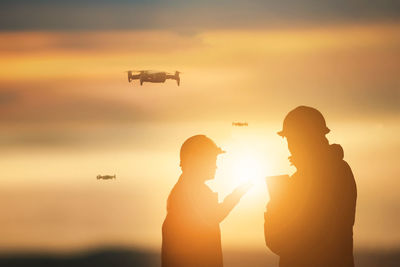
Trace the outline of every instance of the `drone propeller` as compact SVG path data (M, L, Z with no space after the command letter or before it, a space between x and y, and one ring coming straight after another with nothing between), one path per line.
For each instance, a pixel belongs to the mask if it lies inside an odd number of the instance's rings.
M178 71L173 72L175 73L169 72L166 73L170 75L176 75L177 73L178 75L183 73L179 71Z
M127 73L128 72L147 72L150 70L130 70L126 71L123 71Z

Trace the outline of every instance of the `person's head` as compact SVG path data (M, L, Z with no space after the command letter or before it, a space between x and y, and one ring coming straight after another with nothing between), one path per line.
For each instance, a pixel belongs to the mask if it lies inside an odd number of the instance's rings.
M209 138L204 135L196 135L187 139L183 144L180 151L180 165L183 173L188 175L194 179L201 179L201 181L209 180L214 178L217 165L216 167L217 156L225 151L220 148Z
M331 131L327 128L325 120L322 114L315 108L304 106L299 106L288 113L284 120L282 131L278 132L279 135L287 139L289 150L293 156L300 157L307 157L329 143L325 136L325 135Z

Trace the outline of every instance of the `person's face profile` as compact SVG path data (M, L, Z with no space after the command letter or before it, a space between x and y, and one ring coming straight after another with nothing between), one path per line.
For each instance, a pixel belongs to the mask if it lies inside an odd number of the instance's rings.
M288 145L288 148L292 155L303 155L307 154L313 144L313 137L310 133L302 132L298 132L300 133L293 134L286 136L287 141Z
M214 179L215 174L217 167L217 155L209 154L200 154L202 155L197 155L190 158L186 163L187 164L185 169L186 169L190 172L195 174L200 177L203 181Z
M304 151L305 145L304 139L299 135L287 135L286 138L289 150L292 155L296 155L301 154L302 151Z
M286 136L288 147L289 150L292 155L309 157L308 156L317 150L320 145L321 135L312 131L305 131L301 132L297 132L296 134L291 134Z
M214 179L217 167L217 156L215 155L206 155L200 159L198 167L199 168L199 172L205 180L209 180Z

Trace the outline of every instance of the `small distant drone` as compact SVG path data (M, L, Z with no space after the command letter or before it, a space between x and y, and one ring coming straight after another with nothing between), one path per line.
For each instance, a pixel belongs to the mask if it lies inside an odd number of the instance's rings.
M241 127L248 126L248 123L246 122L232 122L232 126L236 126Z
M129 70L128 72L127 70L128 76L128 82L131 82L132 80L136 80L136 79L140 81L140 85L143 85L144 82L159 83L163 83L168 79L173 79L177 81L177 84L179 87L180 83L180 75L179 77L180 72L175 70L175 74L173 74L165 72L146 70ZM132 73L137 73L135 74Z
M116 179L116 175L115 174L113 175L97 175L97 179L99 180L100 179L107 180L112 179Z

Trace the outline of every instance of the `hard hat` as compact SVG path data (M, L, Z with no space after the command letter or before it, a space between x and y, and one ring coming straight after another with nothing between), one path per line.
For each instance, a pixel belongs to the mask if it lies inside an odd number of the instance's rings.
M283 123L283 127L282 131L278 132L278 135L284 137L289 135L307 132L310 133L322 134L325 135L331 131L327 128L325 120L322 114L316 109L311 107L305 106L299 106L294 109L287 114L285 118Z
M216 155L221 154L226 152L216 145L214 141L204 135L196 135L189 138L185 141L181 147L180 154L180 158L181 160L191 155L195 156L196 155Z

